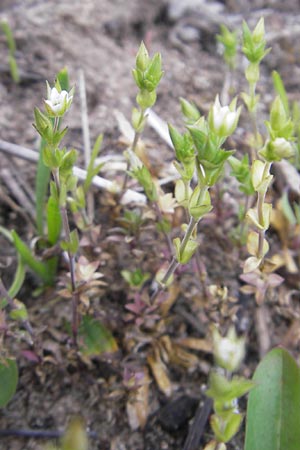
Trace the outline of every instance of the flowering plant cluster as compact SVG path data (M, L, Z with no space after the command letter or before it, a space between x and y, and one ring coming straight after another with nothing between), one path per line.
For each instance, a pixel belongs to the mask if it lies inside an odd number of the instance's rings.
M222 178L227 162L247 201L243 219L246 232L246 246L249 254L243 264L243 292L254 295L259 308L266 299L267 289L280 285L282 278L274 273L277 265L266 256L271 248L266 235L270 225L272 206L267 195L273 181L272 164L295 155L295 127L281 94L277 96L271 105L269 119L265 124L268 136L264 139L259 133L257 123L257 107L260 99L255 90L260 76L260 63L267 53L263 18L252 31L243 23L243 52L249 62L244 72L250 90L241 95L252 121L253 133L249 154L240 155L233 149L228 149L228 140L238 127L242 109L237 96L230 102L217 95L206 116L201 113L195 105L184 99L180 99L185 129L183 133L171 124L167 126L173 147L176 178L173 192L164 193L157 180L153 177L150 165L141 142L141 136L146 125L149 109L155 105L159 83L163 75L161 56L158 52L151 58L142 41L136 56L133 77L138 90L131 120L133 139L124 153L127 163L123 186L119 188L114 200L121 201L131 176L142 186L148 202L148 217L154 218L158 230L163 232L167 243L166 264L162 265L148 290L151 274L139 268L132 270L122 270L120 274L132 291L131 303L123 305L127 311L126 321L133 323L138 331L148 333L144 341L150 349L145 351L145 360L150 367L160 389L168 395L171 391L164 367L159 355L161 346L167 360L184 360L185 367L189 367L185 353L166 335L162 335L161 314L167 314L173 303L163 306L163 293L172 285L176 270L190 262L194 255L199 257L200 251L197 232L200 221L213 210L212 190ZM92 315L83 314L91 306L87 288L97 291L102 275L97 271L100 261L90 261L80 253L80 245L86 245L101 253L93 233L94 229L85 210L88 191L93 179L102 165L95 164L102 140L100 134L91 154L84 182L81 186L73 173L78 151L61 146L67 130L61 126L73 102L75 88L69 89L65 74L60 74L53 87L46 83L47 97L44 101L44 110L34 109L34 126L42 140L38 174L42 177L49 172L43 183L44 197L48 196L46 208L42 205L42 217L46 209L47 227L41 221L37 228L45 244L45 257L42 261L35 257L30 249L15 232L7 233L18 251L19 259L16 281L7 292L0 278L0 314L5 307L10 308L10 317L18 322L34 338L26 307L15 298L24 280L26 266L33 270L47 286L55 283L59 261L58 256L61 250L70 270L58 295L72 300L71 330L73 350L84 357L117 351L119 345L106 327ZM213 352L215 367L209 377L207 396L212 399L214 411L210 421L214 436L204 450L226 450L226 445L240 429L243 418L237 400L255 387L253 382L234 374L240 369L246 350L244 336L239 338L232 324L224 338L215 327L212 332ZM148 371L146 367L126 373L124 385L130 392L131 401L126 410L132 411L134 401L140 417L139 426L145 426L146 412L141 410L141 398L148 390ZM4 351L0 356L0 406L5 406L15 390L17 382L17 365ZM225 46L224 58L232 71L236 64L237 34L223 27L217 40ZM127 210L123 221L139 242L141 236L142 214ZM170 238L171 226L168 219L176 207L183 210L180 235ZM3 393L1 389L1 374L13 381L9 393ZM87 439L81 425L77 423L77 429L82 440L82 448L87 448ZM84 347L77 345L80 332L83 337ZM88 231L81 241L78 233ZM143 383L138 382L137 374L142 375ZM131 237L125 236L131 244Z

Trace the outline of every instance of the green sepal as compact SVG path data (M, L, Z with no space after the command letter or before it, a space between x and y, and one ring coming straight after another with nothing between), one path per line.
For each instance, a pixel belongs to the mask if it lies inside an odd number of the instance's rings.
M41 136L41 137L45 139L46 142L52 142L53 138L53 126L51 120L36 107L34 109L34 113L35 121L33 125L38 132Z
M201 115L198 109L194 103L192 103L181 97L180 99L181 111L187 122L187 124L193 125L197 120L199 120Z
M162 77L163 73L161 69L162 64L161 61L161 55L157 52L153 57L149 65L144 74L144 87L148 92L152 92L155 90L159 83Z
M201 129L196 125L192 125L187 127L191 135L196 148L199 154L201 155L206 146L208 138L207 133L205 130Z
M146 47L143 41L142 41L139 48L138 52L136 56L136 68L142 72L146 71L147 67L148 68L150 60L148 52Z
M169 130L169 134L175 149L176 158L181 162L185 164L190 164L195 158L195 151L192 138L189 133L184 133L182 136L177 130L177 129L170 124L168 124Z
M149 92L149 91L143 88L142 88L136 97L136 100L140 107L145 110L146 109L151 107L155 104L156 100L156 92L154 91Z
M251 32L246 22L244 20L242 25L243 37L243 45L242 50L246 57L251 63L255 64L259 64L262 59L268 54L271 48L265 49L266 42L264 38L265 35L264 30L264 20L265 19L261 18L252 33Z

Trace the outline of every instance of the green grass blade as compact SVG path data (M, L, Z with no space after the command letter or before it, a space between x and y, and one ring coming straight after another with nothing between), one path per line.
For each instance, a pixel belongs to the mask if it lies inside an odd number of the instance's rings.
M15 298L20 290L24 282L26 272L25 265L19 253L18 256L18 260L17 269L15 273L13 281L8 291L9 294L11 298Z
M37 260L33 255L29 247L25 244L14 230L11 233L14 243L14 244L24 263L28 265L47 285L52 284L53 280L53 275L48 271L47 265Z
M48 167L46 167L43 161L43 149L45 148L46 144L44 140L41 141L37 170L35 187L36 201L36 222L38 234L43 237L44 229L44 215L45 201L48 189L49 182L50 176L50 171Z

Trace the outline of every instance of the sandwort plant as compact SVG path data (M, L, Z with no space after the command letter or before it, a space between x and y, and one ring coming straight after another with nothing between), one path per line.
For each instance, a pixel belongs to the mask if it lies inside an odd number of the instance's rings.
M164 193L152 173L147 156L139 148L140 139L146 125L148 111L156 102L159 83L163 75L161 57L158 52L151 58L143 42L137 53L133 75L138 90L131 120L135 138L125 153L127 164L123 182L114 198L120 202L132 177L140 184L165 236L170 257L167 267L163 266L156 276L156 288L146 296L141 293L153 275L139 268L122 270L121 274L132 294L132 302L125 305L131 319L139 333L144 330L146 338L157 354L159 341L168 349L173 349L170 337L154 328L160 318L158 305L163 304L163 294L171 286L177 271L190 262L196 252L202 253L198 241L198 225L213 209L211 192L222 179L227 162L231 165L232 176L236 178L246 199L246 208L240 219L246 222L246 244L249 255L244 262L241 278L246 284L242 289L245 293L254 295L258 306L267 301L268 290L277 286L284 280L275 273L276 265L267 255L270 247L267 236L272 208L269 195L273 177L271 170L273 163L295 156L297 128L289 113L280 82L277 76L277 95L270 108L269 120L264 123L268 135L264 138L260 132L259 98L256 89L260 76L260 63L270 50L266 47L264 20L260 19L253 31L244 22L242 50L248 61L245 73L249 91L240 94L252 122L252 135L249 154L245 155L228 148L228 140L234 133L239 124L242 109L237 96L229 102L217 95L206 116L200 113L196 105L184 99L180 99L185 129L183 133L170 123L168 127L174 150L174 164L177 174L173 195ZM17 233L0 230L15 245L19 259L16 279L8 291L0 279L0 337L3 348L7 332L6 311L10 309L10 316L35 340L26 307L15 299L24 281L26 265L37 274L44 286L55 285L57 279L58 255L63 253L69 268L68 282L59 293L72 301L71 329L73 350L86 356L116 351L118 346L112 334L90 314L82 314L82 303L89 308L89 298L84 287L99 287L98 261L89 261L80 251L80 235L93 229L85 210L87 194L93 179L102 166L96 163L103 136L97 139L92 153L85 183L79 186L73 171L78 151L63 147L62 141L67 132L62 126L76 92L61 83L63 73L52 86L46 82L47 92L43 111L38 108L34 110L34 126L42 138L40 176L47 169L51 176L49 187L50 195L47 200L48 178L41 188L37 218L37 234L46 240L47 259L40 261ZM261 362L253 382L235 374L240 368L246 352L246 338L238 336L232 323L224 338L215 326L212 331L213 351L215 366L209 377L207 394L213 401L213 413L210 420L213 437L204 450L225 450L227 444L239 430L243 418L237 400L251 389L248 413L251 421L247 426L246 450L295 450L299 412L300 373L297 364L284 350L278 349ZM0 407L5 406L15 391L17 382L17 368L15 360L4 350L0 350ZM124 384L133 396L134 389L138 392L136 404L141 404L142 394L148 393L148 370L143 367L139 373L125 367ZM237 33L222 27L218 40L225 46L224 58L232 73L236 65L237 53ZM255 419L257 410L261 421L267 428L271 422L285 425L290 410L294 417L290 431L283 427L269 430L270 441L265 441L260 437L260 448L255 442ZM180 235L172 239L164 215L180 207L184 212ZM139 210L127 210L123 222L132 233L140 238L143 221ZM152 354L148 354L147 361L160 388L166 376ZM78 443L74 444L68 432L60 445L63 450L74 450ZM82 441L81 449L87 449L87 437L80 424L76 429ZM276 412L275 422L267 404L272 398ZM142 417L139 426L144 426L148 415L137 406ZM265 385L268 375L273 379L271 394ZM85 345L85 352L79 345L78 338L82 334ZM47 230L45 233L43 220L45 209L47 218ZM1 389L4 382L9 389ZM136 372L140 379L136 383ZM274 445L279 441L281 446Z

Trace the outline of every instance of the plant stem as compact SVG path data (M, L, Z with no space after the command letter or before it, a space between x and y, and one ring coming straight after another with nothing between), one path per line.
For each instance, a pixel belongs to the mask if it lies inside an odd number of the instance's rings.
M153 209L154 209L158 219L161 223L163 220L163 215L161 210L157 202L153 202L152 205ZM171 256L173 253L173 247L169 234L165 231L163 229L162 233L163 232L165 239L167 243L168 249Z
M69 265L71 281L72 305L72 326L73 344L76 349L77 347L78 323L78 313L79 295L76 286L75 263L75 257L70 250L67 251L68 257ZM70 237L71 233L69 223L67 210L65 205L61 205L60 209L62 220L65 237L68 243L70 242ZM58 169L52 170L52 172L58 194L59 195L61 187L60 186L59 172Z
M258 220L260 224L260 225L264 226L263 208L266 194L266 190L263 192L258 192L257 202L257 206ZM262 229L258 231L259 236L258 249L258 258L262 260L261 264L262 266L263 260L263 247L265 235L265 229ZM271 163L270 162L266 162L262 178L264 179L269 173L271 165Z
M151 297L150 302L154 303L157 298L164 289L171 276L172 276L180 264L176 259L177 258L173 257L165 274L158 287ZM191 216L190 221L188 227L186 231L183 239L180 246L180 253L183 253L189 240L193 234L194 230L198 223L198 221L192 217Z
M130 164L128 160L127 162L126 171L124 180L122 189L122 193L124 193L127 187L127 185L129 177L128 173L130 166ZM136 131L135 132L134 139L131 146L131 150L135 153L139 138L140 138L140 133Z

